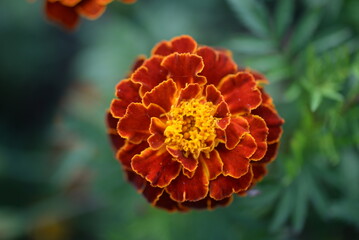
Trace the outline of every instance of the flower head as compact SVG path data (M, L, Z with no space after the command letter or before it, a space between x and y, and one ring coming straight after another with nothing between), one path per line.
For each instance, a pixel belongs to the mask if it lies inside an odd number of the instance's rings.
M161 42L153 49L151 58L146 59L142 58L137 60L129 77L116 86L116 98L112 102L107 117L109 135L116 150L116 156L122 165L128 180L155 206L172 211L183 211L193 208L212 208L230 203L234 194L243 195L266 174L266 165L274 159L276 155L282 130L283 120L279 117L271 98L260 85L267 81L261 74L245 69L238 69L229 52L199 45L189 36L181 36L168 41Z
M114 0L45 0L46 2L45 9L48 19L56 22L66 28L71 30L75 28L79 21L79 16L82 16L88 19L95 19L101 16L106 9L106 5L112 2ZM137 0L122 0L122 2L128 3L132 3Z

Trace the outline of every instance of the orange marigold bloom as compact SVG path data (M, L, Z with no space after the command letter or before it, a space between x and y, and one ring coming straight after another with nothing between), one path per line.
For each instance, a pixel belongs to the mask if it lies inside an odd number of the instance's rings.
M116 152L116 156L122 165L128 179L154 206L173 211L183 211L193 208L212 208L230 203L234 194L243 195L266 174L266 165L275 158L281 137L283 120L279 117L271 98L260 84L267 81L261 74L245 69L238 70L228 51L215 49L207 46L199 46L190 36L181 36L168 41L160 42L152 51L152 56L148 59L142 58L136 61L132 72L128 78L121 81L116 87L116 98L112 102L107 117L108 131Z
M47 15L48 19L58 23L64 27L70 30L74 29L78 25L80 15L88 19L95 19L101 16L106 9L106 5L112 2L114 0L46 0L45 10ZM127 3L132 3L137 0L122 0L122 2Z

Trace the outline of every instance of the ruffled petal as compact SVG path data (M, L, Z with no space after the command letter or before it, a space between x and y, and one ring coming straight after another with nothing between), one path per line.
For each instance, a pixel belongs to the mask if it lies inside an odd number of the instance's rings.
M167 193L169 194L172 199L178 202L191 201L198 201L202 199L206 196L208 192L208 187L209 181L204 171L204 167L202 163L200 163L196 170L192 178L189 178L182 173L180 173L178 177L172 181L170 185L166 189Z
M171 108L171 107L174 103L175 98L175 94L177 90L176 84L175 83L172 79L168 79L155 87L149 92L146 93L143 98L143 105L148 106L152 103L156 104L161 107L166 111L164 112L169 112Z
M249 158L251 157L256 150L256 146L254 138L250 134L246 134L241 140L239 144L233 149L229 150L221 144L217 149L224 165L223 166L223 175L226 176L228 175L234 178L238 178L242 176L247 173L249 168L250 162Z
M60 0L60 3L65 6L72 7L76 5L77 4L83 0ZM55 1L50 1L53 2Z
M192 83L197 83L202 85L206 83L206 79L202 76L198 76L198 73L203 70L204 65L201 57L193 54L184 53L184 54L175 53L165 57L161 65L169 72L169 77L175 81L179 88L185 88L187 84Z
M243 114L250 113L252 109L256 108L260 105L261 101L261 94L257 87L256 83L252 75L244 72L240 72L235 75L229 75L222 80L219 85L218 88L221 92L225 100L229 107L231 114Z
M113 115L114 116L119 118L124 116L127 108L130 103L132 103L141 102L141 98L139 95L139 90L140 84L134 83L128 79L124 80L122 80L116 87L116 96L120 99L116 99L112 100L110 110Z
M225 176L221 175L215 179L210 182L209 193L210 197L216 200L221 200L229 197L234 193L236 193L247 190L251 185L251 184L253 177L253 173L251 169L251 167L246 174L239 178L233 178L229 176Z
M131 165L131 161L134 156L141 153L141 152L147 148L148 148L148 146L147 142L144 141L139 144L134 144L128 141L126 141L125 145L117 152L116 157L123 165L126 169L132 169Z
M91 19L93 20L101 16L105 10L107 6L98 4L96 0L83 0L75 7L76 11L81 15L89 19Z
M182 205L191 208L198 209L202 209L206 208L207 209L213 209L218 206L226 206L228 205L232 202L233 198L231 197L225 198L221 200L218 201L213 199L208 196L206 198L195 202L187 201L182 203Z
M232 149L236 147L244 135L244 134L249 133L249 125L246 119L240 116L234 118L232 118L229 124L225 130L226 148L228 149Z
M142 192L143 196L144 195L148 202L152 203L152 204L156 203L163 193L164 192L164 188L154 187L147 183Z
M201 92L201 88L199 84L195 83L190 83L192 84L188 84L185 88L181 89L180 94L178 99L178 103L180 103L182 101L184 101L195 98L199 96Z
M147 148L147 149L141 152L141 154L134 156L132 159L131 165L134 171L143 177L150 182L152 186L157 187L165 187L173 181L177 177L180 171L180 165L177 161L173 160L172 156L164 149L160 150L152 150L151 148Z
M125 141L122 137L118 135L116 128L117 128L118 121L119 119L113 117L111 113L109 112L107 112L106 116L106 120L108 129L108 133L112 144L114 148L114 149L118 150L119 149L124 145Z
M168 71L163 67L161 65L163 58L163 57L158 56L154 56L144 62L141 67L138 68L132 75L132 79L133 81L141 84L141 87L140 92L142 95L147 92L151 90L156 86L163 81L167 79Z
M170 198L169 194L168 193L164 191L160 197L155 203L155 206L161 208L166 209L166 210L171 212L176 211L181 211L183 212L188 210L189 209L185 207L181 205L183 204L177 202Z
M154 55L168 56L169 55L175 52L180 53L193 53L197 47L197 43L189 36L181 36L174 38L170 41L163 41L158 44L153 48L152 53Z
M257 182L261 181L262 179L267 173L266 165L264 164L253 163L252 165L253 175L253 181L254 183Z
M272 161L276 158L279 146L279 142L274 142L276 143L268 144L268 146L267 151L265 155L258 163L268 163Z
M196 169L198 165L198 160L194 159L191 154L187 157L185 157L181 151L177 149L173 148L167 146L166 148L167 150L175 159L177 161L181 164L183 168L190 172L194 172Z
M147 108L139 103L131 103L128 107L125 115L120 120L118 124L117 130L121 137L126 138L130 141L134 143L139 143L144 140L148 138L150 134L149 129L151 121L151 117L158 117L164 113L163 109L156 105L152 104Z
M138 190L136 191L142 192L146 186L147 184L146 180L136 173L131 170L126 170L125 168L126 177L129 182L134 185L134 187Z
M204 68L200 74L206 77L208 84L213 84L217 86L222 78L229 74L232 74L236 72L237 68L236 64L233 61L226 53L221 51L217 51L212 48L208 47L200 47L196 53L203 58L204 64Z
M243 68L241 69L240 70L240 71L244 71L249 73L254 77L255 81L259 83L260 84L268 84L269 82L266 77L262 74L252 69L248 68Z
M209 158L205 158L203 155L203 153L199 158L205 168L205 172L208 177L209 181L210 180L214 179L222 173L223 167L223 163L219 154L216 150L212 150L214 151L210 152Z
M75 28L79 21L79 17L74 8L65 6L58 2L50 2L46 1L45 11L48 19L56 22L68 29L71 30Z
M164 136L164 132L166 128L166 124L161 120L159 118L153 117L151 120L150 128L150 132L152 135L147 139L147 143L148 141L150 147L156 150L162 147L165 142L166 137Z
M249 125L250 134L254 137L257 147L256 152L251 156L251 160L257 160L255 161L262 159L266 153L267 149L267 141L268 131L269 131L266 125L266 122L260 117L256 115L249 115L244 118L248 121Z
M267 139L268 144L275 143L273 142L278 142L280 138L282 133L282 129L281 127L285 121L281 118L280 118L276 111L271 107L263 105L262 105L257 108L257 109L253 110L253 114L261 116L265 121L269 129L269 133Z

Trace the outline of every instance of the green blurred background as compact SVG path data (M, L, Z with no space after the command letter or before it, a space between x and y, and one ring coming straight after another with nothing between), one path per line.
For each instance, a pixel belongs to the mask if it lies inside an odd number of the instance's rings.
M0 1L0 239L105 239L144 239L148 240L187 239L323 239L328 240L359 239L359 0L184 0L139 0L134 6L115 2L111 3L102 17L95 21L82 20L77 31L70 33L45 20L42 0L33 3L18 1ZM169 213L151 207L124 178L107 138L104 120L105 112L114 96L114 87L128 72L136 56L143 54L148 55L156 42L183 34L189 34L202 44L231 49L237 63L264 72L271 82L266 88L273 97L280 114L286 120L279 156L270 166L268 176L256 186L251 195L243 198L236 197L231 206L210 211L192 211L188 213Z

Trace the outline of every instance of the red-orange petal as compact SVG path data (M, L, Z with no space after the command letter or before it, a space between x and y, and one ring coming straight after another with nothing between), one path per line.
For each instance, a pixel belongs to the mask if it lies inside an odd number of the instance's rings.
M158 201L158 200L163 193L164 192L164 188L154 187L147 183L142 192L143 196L144 195L148 202L152 203L153 204Z
M214 105L218 105L219 103L223 102L224 99L219 90L213 85L207 85L206 90L206 99L208 102L212 102Z
M209 182L208 178L205 173L203 164L200 162L192 178L189 178L182 173L180 173L178 177L172 181L170 185L166 187L166 190L169 194L172 199L178 202L191 201L198 201L206 197L208 190L208 186Z
M183 204L177 202L170 198L169 194L168 193L164 191L160 197L155 203L155 206L161 208L166 209L166 210L171 212L176 211L186 211L189 209L185 207L181 205Z
M177 161L173 160L173 158L164 148L159 150L153 150L150 148L148 148L132 158L131 165L134 171L143 177L150 182L152 186L157 187L165 187L173 181L178 175L180 171L180 165Z
M176 53L166 56L161 65L169 72L169 77L175 81L179 88L185 88L187 84L192 83L197 83L201 85L206 84L206 79L202 76L198 76L198 73L202 70L204 66L202 58L197 55L185 53L182 54Z
M225 198L221 200L218 201L213 199L208 196L206 198L198 201L193 202L189 201L183 202L182 205L191 208L198 209L202 209L206 208L208 209L212 209L218 206L226 206L230 204L232 202L233 198L231 197Z
M113 117L111 113L109 112L107 112L106 116L106 120L108 129L108 133L112 144L115 150L117 150L123 146L125 142L125 141L122 137L118 135L116 128L117 128L118 121L119 119Z
M257 109L253 110L253 114L261 116L265 121L269 129L269 133L267 139L268 144L270 144L279 141L280 138L282 133L282 129L281 127L284 122L285 121L281 118L279 116L275 110L275 109L269 106L262 105L257 108Z
M276 143L268 144L268 146L267 151L265 155L258 163L268 163L275 159L276 158L279 146L279 142L274 142Z
M267 149L267 141L268 131L269 131L266 125L266 122L260 117L256 115L248 115L250 116L245 116L245 119L248 121L249 125L249 129L250 133L254 138L256 142L257 147L256 152L252 155L250 159L253 160L257 161L262 159L266 153Z
M261 181L262 179L267 173L266 165L264 164L253 163L252 165L253 175L253 181L254 183L257 182Z
M254 140L250 135L246 134L241 141L241 143L237 145L237 147L232 150L228 150L227 148L220 144L217 148L218 151L223 163L223 176L230 176L234 178L238 178L242 176L247 173L249 169L250 161L248 156L255 151L255 144Z
M58 2L50 2L46 1L45 11L48 19L56 22L60 24L66 28L70 30L72 30L75 28L79 21L79 17L74 8L65 6Z
M147 142L144 141L139 144L134 144L128 141L126 141L125 145L117 152L116 157L122 164L126 169L132 169L131 165L131 161L134 156L141 153L141 152L147 148L148 148L148 146Z
M218 88L221 92L225 100L229 107L231 114L241 114L250 113L251 110L256 108L260 105L261 101L261 94L257 87L256 83L252 75L244 72L240 72L235 75L229 75L222 80L219 85Z
M151 90L156 86L163 81L167 79L168 72L165 68L161 66L162 61L164 57L158 56L152 56L152 57L146 60L132 75L132 79L133 81L141 84L141 88L140 91L142 95L147 92Z
M180 103L182 101L184 101L198 97L201 92L201 88L199 84L195 83L190 83L192 84L188 84L185 88L181 89L180 94L178 99L178 103Z
M204 64L204 68L200 74L206 77L208 84L213 84L216 86L218 85L222 78L229 74L236 73L237 67L233 60L228 55L221 51L217 51L212 48L206 46L198 49L196 53L203 58Z
M86 18L94 20L95 19L102 15L106 8L106 6L98 4L96 0L83 0L78 5L77 4L75 8L77 12L78 13Z
M268 84L269 82L266 77L262 74L254 70L247 67L248 68L241 68L240 71L244 71L249 73L254 76L255 81L259 83L260 84Z
M154 55L168 56L169 55L175 52L180 53L193 53L197 47L197 44L194 39L189 36L185 35L177 37L174 38L170 41L163 41L158 44L153 48L152 53Z
M223 163L219 154L218 151L214 150L211 152L210 153L209 158L205 158L202 153L202 155L200 155L200 161L202 161L203 165L205 168L205 172L208 177L209 180L215 179L217 177L222 173L223 169Z
M131 170L126 170L125 168L126 177L129 182L134 185L136 189L140 192L142 192L144 188L145 188L147 184L146 180L136 173Z
M221 175L219 176L215 179L210 182L209 191L209 193L210 197L216 200L221 200L229 197L234 193L238 193L238 192L247 190L251 185L251 184L253 177L253 173L251 169L251 167L246 174L239 178L233 178L229 176L225 176Z
M161 120L158 118L155 117L151 118L150 131L151 135L148 139L147 142L148 142L150 147L156 150L162 147L165 141L166 137L164 136L164 132L166 128L166 124Z
M147 108L139 103L131 103L128 107L125 115L119 121L117 129L121 137L126 138L130 141L134 143L139 143L147 138L150 134L149 129L151 121L151 117L158 117L165 112L157 105L152 104Z
M177 90L176 84L172 79L168 79L155 87L149 92L146 93L143 98L143 105L148 106L152 103L156 104L161 107L166 111L164 112L169 112L171 108L171 107L174 103L175 98L175 94Z
M226 148L228 149L232 149L236 147L244 135L244 134L249 133L249 125L246 119L240 116L236 117L231 118L231 121L225 130L226 142Z
M83 0L60 0L60 3L65 6L72 7L76 5L77 4ZM56 2L54 1L49 1L52 2Z
M198 160L194 159L191 154L187 157L185 157L181 151L177 149L167 146L166 148L169 153L175 158L175 160L181 163L182 167L188 171L191 172L195 171L198 165Z
M112 100L110 109L112 114L116 117L123 117L129 104L133 102L141 102L141 97L139 96L139 92L140 84L135 83L128 79L124 80L122 80L116 87L116 96L120 99L116 99Z

